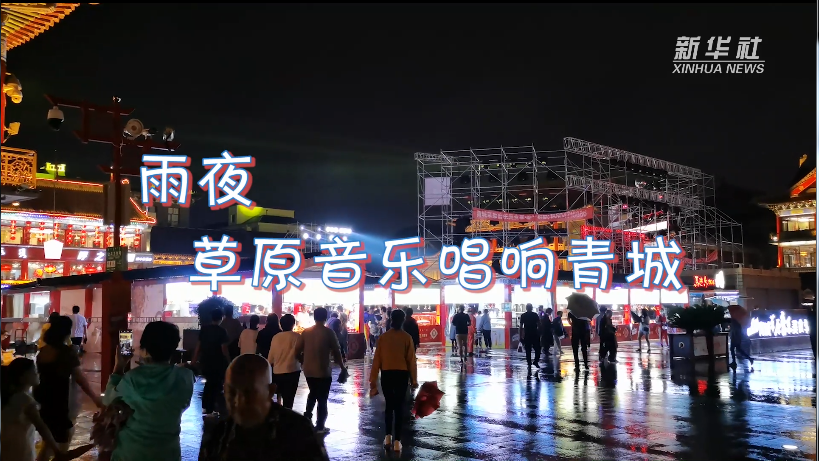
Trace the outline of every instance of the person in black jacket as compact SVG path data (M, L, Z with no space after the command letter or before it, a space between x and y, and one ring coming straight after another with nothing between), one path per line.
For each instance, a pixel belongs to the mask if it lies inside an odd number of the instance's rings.
M412 316L413 312L413 309L409 307L403 309L406 316L403 326L403 330L411 336L412 338L415 349L417 351L420 344L420 334L418 325L416 321Z
M570 312L568 316L568 320L572 328L571 342L574 358L575 366L575 370L580 370L580 365L578 353L578 348L582 348L582 353L585 369L589 370L588 359L588 349L590 341L590 335L591 331L590 324L588 320L578 318Z

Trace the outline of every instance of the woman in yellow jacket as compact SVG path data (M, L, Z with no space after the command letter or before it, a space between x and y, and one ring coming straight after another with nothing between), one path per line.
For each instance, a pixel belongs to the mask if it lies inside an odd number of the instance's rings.
M411 336L402 330L405 314L401 309L396 309L391 312L390 319L390 330L381 334L378 340L373 359L370 378L371 391L369 395L373 396L378 393L377 385L379 370L381 374L381 383L386 403L385 415L386 435L384 445L396 452L400 452L402 448L400 440L405 411L407 386L411 383L413 389L418 387L417 378L417 367L415 349Z

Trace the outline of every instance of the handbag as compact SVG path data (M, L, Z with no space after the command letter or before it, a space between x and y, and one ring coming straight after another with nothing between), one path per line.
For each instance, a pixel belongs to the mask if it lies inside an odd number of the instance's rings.
M134 412L121 398L117 398L109 405L105 407L93 416L93 425L90 437L91 441L99 447L99 451L98 460L103 461L110 460L112 453L115 448L118 433L127 423L127 421Z

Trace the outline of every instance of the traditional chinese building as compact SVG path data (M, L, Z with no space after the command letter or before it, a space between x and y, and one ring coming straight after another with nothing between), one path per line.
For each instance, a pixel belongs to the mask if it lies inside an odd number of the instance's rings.
M2 284L7 285L45 278L101 272L105 271L106 257L106 248L113 246L113 228L111 224L109 204L112 200L106 183L72 180L63 178L64 166L46 165L46 174L39 174L37 179L40 195L29 200L2 206L2 217L0 221L0 241L2 248ZM156 222L129 194L125 193L127 202L123 207L128 224L122 227L121 244L128 248L129 268L149 267L153 265L153 255L145 251L149 247L150 227ZM126 183L121 186L126 189L130 185Z
M771 244L778 246L777 255L778 267L798 272L816 272L816 193L816 157L804 155L800 158L798 171L792 180L788 194L766 200L761 204L776 213L776 235L771 237Z
M22 102L23 94L21 83L7 66L7 51L27 42L53 26L78 7L80 3L2 3L2 34L0 42L0 76L2 80L3 96L0 100L0 126L2 130L2 177L0 181L2 205L10 204L32 199L37 196L37 184L36 180L37 152L30 150L5 147L6 140L20 129L20 123L6 121L5 114L7 99L16 104Z

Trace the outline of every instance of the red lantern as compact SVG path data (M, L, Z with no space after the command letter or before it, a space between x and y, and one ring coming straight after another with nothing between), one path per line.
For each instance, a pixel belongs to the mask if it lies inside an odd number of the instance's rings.
M47 265L44 268L45 273L51 274L56 272L57 270L56 266L51 264Z
M4 264L0 265L0 271L5 272L10 272L12 269L12 265L10 264Z

